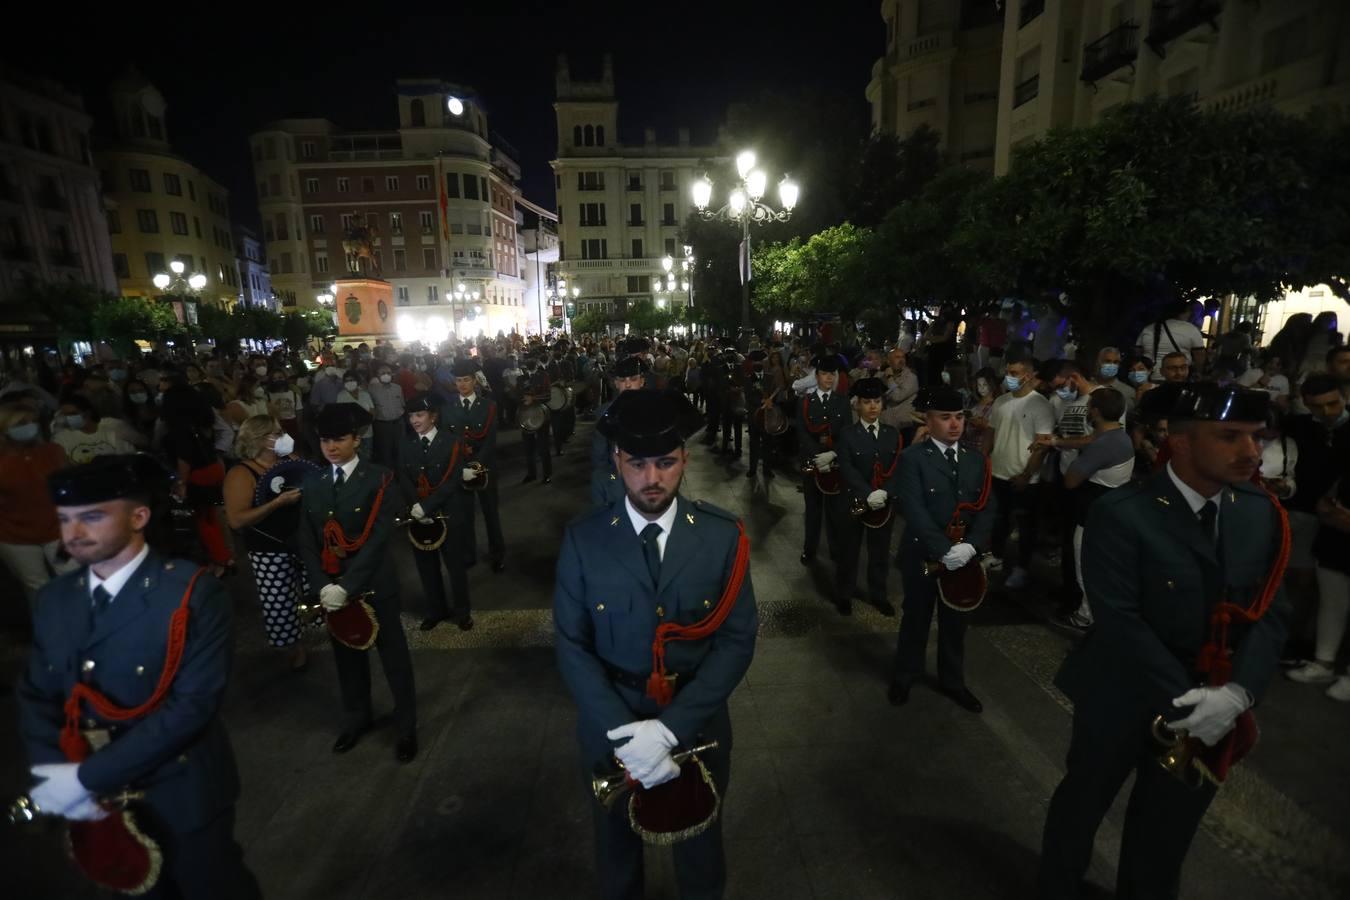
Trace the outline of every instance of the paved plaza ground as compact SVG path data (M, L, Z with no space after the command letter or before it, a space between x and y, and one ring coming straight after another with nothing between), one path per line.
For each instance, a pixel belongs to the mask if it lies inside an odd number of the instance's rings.
M967 645L967 681L984 703L984 715L972 716L932 689L916 689L908 706L892 709L884 697L897 623L860 604L847 620L826 603L829 571L799 565L803 502L791 476L775 479L767 496L744 477L744 463L723 463L694 444L685 495L712 501L744 516L752 542L752 572L763 625L755 662L730 703L735 737L731 785L724 807L730 898L1030 898L1047 802L1060 776L1069 735L1070 706L1049 682L1075 635L1048 623L1049 602L1038 592L991 595L973 617ZM388 723L343 757L331 754L340 711L331 656L318 636L309 670L293 675L282 657L267 649L247 573L235 579L237 658L224 713L240 760L243 788L236 831L267 898L581 898L594 896L590 799L583 786L574 735L575 711L552 661L550 607L555 555L563 525L586 506L588 425L582 424L548 485L518 483L523 471L517 434L503 434L500 468L508 569L496 576L482 563L470 570L477 628L466 634L446 625L424 635L409 546L395 540L418 688L421 753L412 765L397 765ZM1262 743L1220 793L1197 836L1184 876L1182 897L1221 900L1350 897L1350 707L1280 677L1261 706ZM54 828L0 832L0 896L17 900L94 896L69 872ZM6 690L0 709L0 794L11 798L27 785L12 696ZM1105 898L1113 881L1123 800L1101 830L1091 876ZM11 627L0 640L0 683L13 684L27 651L22 629ZM649 898L675 897L667 851L648 854ZM389 696L375 665L376 710L389 710ZM899 606L900 578L892 569L891 596Z

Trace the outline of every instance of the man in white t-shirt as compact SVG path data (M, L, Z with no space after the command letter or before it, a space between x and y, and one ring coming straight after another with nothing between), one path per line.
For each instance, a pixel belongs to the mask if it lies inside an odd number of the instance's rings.
M123 421L113 418L102 418L92 403L82 395L72 394L62 402L54 422L63 425L63 429L54 433L52 440L64 449L69 460L75 464L85 464L99 456L118 455L134 453L137 449L128 439L125 432L132 430Z
M985 450L990 456L993 480L992 486L997 505L992 544L994 554L1001 567L1014 509L1021 511L1018 559L1006 582L1007 588L1015 590L1026 586L1031 557L1038 535L1036 505L1039 487L1039 473L1045 450L1041 447L1031 448L1054 433L1055 418L1049 401L1035 390L1037 382L1032 360L1021 360L1008 363L1005 379L1006 392L994 402L984 436Z
M1179 352L1185 355L1193 371L1199 372L1203 366L1205 355L1205 340L1199 329L1189 321L1181 318L1182 310L1176 310L1173 315L1145 327L1136 341L1138 352L1156 362L1150 380L1157 382L1163 382L1162 360L1168 353Z

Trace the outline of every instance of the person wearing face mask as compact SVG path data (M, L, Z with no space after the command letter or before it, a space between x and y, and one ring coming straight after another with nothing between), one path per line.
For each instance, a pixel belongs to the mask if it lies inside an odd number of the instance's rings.
M884 408L880 417L881 422L899 430L907 446L912 442L916 428L914 402L918 394L919 386L917 374L908 366L908 353L896 346L886 356L886 367L880 372L887 389L884 399Z
M1142 356L1133 356L1126 367L1124 378L1126 385L1130 390L1128 401L1133 409L1137 405L1140 396L1150 383L1151 372L1154 366L1154 362L1150 357Z
M147 385L147 381L137 378L129 378L123 389L123 407L126 414L126 421L131 428L135 430L144 444L139 446L148 447L153 437L157 418L152 394Z
M270 647L288 651L291 670L300 671L307 665L307 652L302 642L302 629L296 611L297 598L309 592L308 580L296 552L296 536L300 522L300 488L288 488L273 494L269 485L263 493L271 498L255 505L259 483L269 469L281 460L290 458L295 448L295 440L284 431L279 421L270 415L258 415L245 420L239 430L235 451L241 462L227 473L223 486L226 521L231 528L242 535L262 608L265 631Z
M1111 388L1121 395L1126 404L1126 415L1133 409L1135 388L1121 380L1122 372L1122 356L1118 348L1112 346L1102 347L1097 355L1095 370L1091 380L1095 386Z
M403 431L403 420L405 401L402 388L394 379L391 367L386 363L381 363L376 369L377 377L368 384L367 391L373 402L373 434L375 461L392 468L398 464L398 444Z
M984 437L984 451L991 457L994 495L997 501L992 544L996 561L990 568L1001 569L1013 514L1020 511L1018 558L1005 583L1009 590L1024 588L1029 580L1029 567L1038 536L1038 495L1041 465L1046 448L1038 445L1038 438L1048 438L1054 431L1054 415L1049 401L1036 390L1037 380L1031 359L1008 363L1005 384L1006 392L994 402Z
M366 388L366 377L357 370L348 370L343 382L342 389L335 402L341 404L355 404L368 414L364 419L367 423L359 435L365 446L367 454L374 454L372 419L375 402Z
M301 398L292 387L283 370L274 368L269 375L265 387L268 412L280 422L284 431L292 438L298 440L300 435L299 418Z
M57 564L60 534L55 510L46 489L47 476L67 465L68 460L62 447L45 439L38 421L35 404L13 395L0 403L0 559L23 588L31 609L38 589L50 579Z
M222 412L223 416L237 432L238 427L250 416L268 414L266 391L262 384L251 373L240 377L234 399L227 402Z
M90 374L76 391L88 399L99 412L101 416L113 418L120 418L122 414L119 389L114 388L106 374L96 372Z
M345 370L329 363L318 370L310 393L309 402L311 408L316 412L321 410L328 405L336 402L343 389Z
M89 400L78 394L71 394L62 403L58 411L57 419L63 422L64 428L53 435L53 440L64 449L69 460L75 464L84 464L99 456L130 454L138 449L122 435L117 426L126 424L117 420L103 419Z

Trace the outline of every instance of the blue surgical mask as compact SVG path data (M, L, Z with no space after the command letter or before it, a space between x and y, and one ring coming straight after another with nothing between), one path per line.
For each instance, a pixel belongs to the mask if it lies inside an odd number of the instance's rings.
M129 399L136 404L144 404L147 402L148 398L147 394L138 392L133 392L128 395Z
M1113 378L1117 376L1119 371L1119 365L1115 363L1106 363L1101 365L1099 372L1103 378Z
M1065 387L1057 388L1056 393L1059 398L1066 401L1074 399L1077 395L1077 392L1071 387Z
M1134 384L1137 385L1143 384L1148 378L1148 372L1141 370L1132 370L1127 376L1129 381Z
M127 376L127 370L122 368L115 368L108 371L109 378L113 381L123 381Z
M1019 391L1023 383L1021 379L1007 374L1004 379L1005 388L1011 392Z
M943 384L948 385L951 383L951 372L944 370L940 373L940 377Z
M6 433L11 440L22 443L30 442L36 439L39 434L39 428L37 424L32 422L9 427Z
M83 428L85 421L83 415L79 414L65 416L65 423L68 428L72 430L78 430Z

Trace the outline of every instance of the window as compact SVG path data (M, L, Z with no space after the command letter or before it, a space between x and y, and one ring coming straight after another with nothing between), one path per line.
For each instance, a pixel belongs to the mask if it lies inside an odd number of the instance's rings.
M636 259L640 259L644 258L643 251L643 243L642 239L632 239L631 244L631 258Z
M157 252L147 252L145 255L147 270L151 277L157 274L167 272L167 267L164 254Z
M309 230L312 235L324 234L325 230L325 224L323 216L319 214L313 214L309 216Z
M258 184L258 195L260 199L265 199L268 195L267 190L267 185L266 181L260 181Z
M641 173L637 172L629 172L627 182L627 190L632 191L638 191L642 190L642 180Z
M479 200L478 183L477 178L471 175L463 175L464 187L463 197L467 199Z
M601 203L588 203L580 205L580 224L583 226L604 226L606 223L605 204Z
M311 159L317 157L317 146L315 141L309 140L301 141L301 152L302 158Z
M650 276L645 275L641 276L628 276L627 281L627 293L648 293L650 290Z
M165 173L164 176L165 193L174 196L182 196L182 187L180 178L177 174Z
M672 203L667 203L663 205L663 211L662 224L668 226L676 225L675 205Z
M452 198L460 198L460 176L456 173L447 173L445 176L445 188L447 197Z
M396 302L398 306L406 306L410 305L409 290L407 286L398 286L396 289Z
M433 247L423 247L423 268L429 271L433 271L437 269L436 249Z
M386 191L391 192L397 192L399 189L399 178L396 176L386 176L385 181Z
M264 154L266 159L271 160L276 159L276 145L274 137L266 137L264 140Z
M635 203L630 205L630 212L628 224L631 226L639 226L644 224L641 204Z
M147 193L152 191L149 171L144 169L129 169L129 182L133 191Z
M423 234L431 234L433 231L433 215L431 211L424 210L419 212L419 224Z
M111 209L106 211L108 232L111 234L121 234L120 211Z
M578 172L578 190L583 191L596 191L604 189L604 176L603 172L587 171L589 172Z
M395 248L393 251L394 271L406 271L406 251L401 248Z
M676 189L675 173L671 170L662 170L660 173L660 189L664 191L672 190Z
M189 199L195 202L196 198L195 185L190 179L187 183Z
M583 133L585 146L594 146L594 127L589 124L584 126Z
M573 142L574 146L581 146L583 142L583 134L581 126L578 125L573 128Z
M389 215L391 233L396 236L402 235L402 216L401 212L391 212Z
M311 178L313 177L305 179L305 193L309 195L317 194L320 189L320 183L318 178Z
M588 239L582 241L582 259L607 259L607 241L604 239Z
M412 127L424 127L426 123L425 106L423 100L419 98L414 98L410 103L410 119Z
M675 246L676 242L674 238L665 238L664 243L664 250L666 255L674 256L676 251Z
M484 177L480 177L479 182L480 180L481 198L486 201L490 198L487 179Z
M284 274L289 274L293 272L293 267L292 254L289 252L283 252L281 255L281 272Z
M279 174L272 174L269 178L269 183L271 196L278 197L282 196L281 183Z
M375 179L368 177L362 177L362 191L365 193L373 193L375 190Z
M439 303L439 291L437 285L427 285L427 303L433 305Z
M120 279L125 279L130 278L129 264L126 254L120 253L113 253L113 259L115 276Z
M418 175L416 178L416 182L417 190L422 192L431 191L431 177L428 175Z
M138 225L140 233L158 233L159 230L156 211L142 209L137 211Z
M337 192L349 192L350 189L349 178L345 177L337 177Z
M1304 58L1307 54L1308 34L1308 17L1304 15L1291 20L1267 32L1263 37L1262 44L1261 72L1264 74Z
M340 214L340 218L342 226L344 232L352 228L354 221L354 214Z
M179 212L169 212L172 234L185 236L189 234L186 214Z
M605 132L603 124L596 126L596 146L605 146Z
M194 216L193 219L195 236L200 240L202 236L202 231L199 217Z
M315 264L314 268L316 273L327 273L329 270L329 263L327 253L320 253L315 255Z

